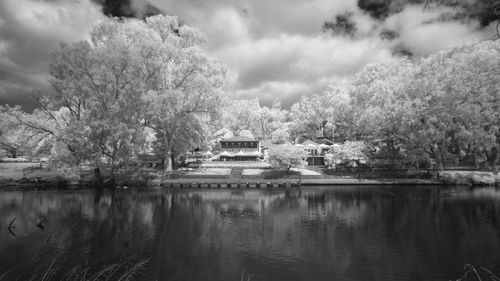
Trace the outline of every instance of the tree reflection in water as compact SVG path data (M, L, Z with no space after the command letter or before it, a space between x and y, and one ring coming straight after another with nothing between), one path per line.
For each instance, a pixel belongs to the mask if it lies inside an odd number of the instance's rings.
M114 192L72 191L0 191L0 275L11 270L3 280L14 280L19 276L29 276L52 260L56 253L64 253L58 262L63 270L88 262L89 267L98 270L104 266L125 260L147 258L148 262L138 280L240 280L242 269L256 280L433 280L450 280L460 275L464 264L482 265L495 273L500 273L500 191L491 188L475 189L447 189L439 190L435 187L314 187L276 192L256 190L233 191L229 190L190 190L175 192L164 190L118 190ZM15 237L5 230L9 223L15 217ZM43 228L38 226L43 220Z

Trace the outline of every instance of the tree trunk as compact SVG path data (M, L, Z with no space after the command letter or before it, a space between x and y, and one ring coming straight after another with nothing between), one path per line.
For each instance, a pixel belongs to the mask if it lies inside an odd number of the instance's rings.
M495 146L491 149L490 154L490 162L491 168L494 173L498 173L497 168L496 166L498 161L497 162L499 151L499 149Z
M172 164L172 159L171 157L172 153L165 152L163 158L163 176L167 175L173 171Z
M110 170L110 185L113 189L115 187L116 179L116 169L114 157L113 158L111 161Z
M172 154L170 154L166 159L166 163L165 168L166 172L171 172L173 171L173 167Z
M94 181L96 189L100 191L101 190L103 189L103 180L101 174L100 168L98 167L97 166L94 170Z
M436 170L440 171L444 170L444 164L443 149L442 145L438 144L435 153L436 166Z
M171 171L173 170L173 166L175 162L175 156L173 152L171 152L170 155L170 167Z
M164 168L164 173L168 174L169 173L173 171L173 169L172 165L173 161L172 157L173 153L171 145L173 138L172 134L168 139L168 142L166 142L164 148L165 146L164 155L165 159Z

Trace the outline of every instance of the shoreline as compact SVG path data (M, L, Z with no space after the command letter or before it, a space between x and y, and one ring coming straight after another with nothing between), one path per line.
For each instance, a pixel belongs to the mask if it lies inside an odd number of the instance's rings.
M174 174L175 178L167 179L161 178L159 171L146 169L141 172L137 172L132 176L118 180L114 186L106 185L107 188L133 187L161 187L178 185L199 188L207 188L211 185L220 188L226 187L231 188L254 188L258 186L269 186L276 187L285 186L338 185L411 185L472 186L500 186L500 173L488 171L445 170L434 173L432 178L412 177L387 177L382 174L366 177L360 174L328 175L324 174L312 175L305 174L299 175L255 175L251 174L227 175L206 173L194 174ZM71 189L94 188L95 179L91 176L67 177L59 171L40 171L28 174L24 174L22 178L0 176L0 188L23 189Z
M484 186L498 187L499 183L490 184L480 183L460 183L423 179L407 179L403 178L395 179L369 179L341 178L316 178L308 177L301 180L300 185L297 179L268 179L262 178L258 179L254 178L250 179L198 178L183 178L166 180L154 179L147 182L148 183L127 186L126 184L118 184L115 188L119 189L124 187L165 188L173 188L178 187L182 188L203 189L225 188L226 189L253 189L280 188L307 186L374 186L378 185L407 186L471 186L486 187ZM34 189L40 190L63 189L67 190L90 189L94 189L94 184L89 182L79 183L46 182L40 183L12 180L0 179L0 189L11 189L16 190L25 189L29 190ZM112 186L105 186L105 188L113 188Z

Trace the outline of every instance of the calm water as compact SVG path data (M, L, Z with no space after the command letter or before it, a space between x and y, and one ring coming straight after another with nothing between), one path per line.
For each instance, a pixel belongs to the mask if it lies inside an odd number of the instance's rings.
M500 191L492 188L472 189L443 189L439 192L433 187L310 187L289 192L212 190L172 192L164 190L151 191L120 190L113 193L96 194L92 191L0 191L0 274L7 272L2 280L29 279L54 269L52 279L57 281L61 274L78 265L87 265L94 271L119 261L133 262L145 257L149 261L135 280L217 280L222 281L255 280L449 280L459 278L466 263L485 267L500 276ZM13 231L16 237L8 231L8 224L15 218Z

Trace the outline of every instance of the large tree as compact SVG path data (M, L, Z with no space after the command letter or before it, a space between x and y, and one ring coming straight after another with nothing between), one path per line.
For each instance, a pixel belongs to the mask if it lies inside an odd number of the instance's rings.
M180 26L175 18L160 16L146 18L146 26L158 33L154 46L154 73L151 81L152 85L142 99L147 106L145 113L145 125L155 131L157 142L157 148L165 160L165 171L172 171L172 159L175 154L206 144L208 140L210 123L218 116L225 71L222 65L209 57L199 46L204 40L203 35L195 29L184 26Z
M63 44L50 55L50 65L51 83L56 93L38 96L39 108L31 115L11 107L9 113L22 124L49 136L60 145L55 146L58 151L64 150L68 153L57 153L74 164L78 164L85 160L90 161L98 167L105 165L111 168L112 176L117 168L128 162L143 146L147 127L152 128L156 135L157 146L165 157L198 143L209 113L215 112L217 108L218 93L222 84L223 72L221 65L210 59L198 46L202 41L203 35L196 30L179 24L175 17L163 16L152 16L143 21L108 19L96 25L90 33L90 40L69 44Z
M287 130L288 112L282 109L279 99L275 100L271 107L261 106L257 98L249 100L244 99L238 100L232 100L226 97L223 108L223 112L220 124L221 126L226 128L237 134L242 130L249 130L255 138L262 140L267 140L271 139L273 132L279 129L283 130Z
M405 59L397 61L367 65L361 71L357 73L354 84L354 89L352 93L353 121L353 125L356 129L358 138L369 140L382 140L385 144L387 155L390 159L397 159L399 156L399 149L402 143L406 141L405 136L410 132L402 132L402 124L405 120L404 116L408 115L411 110L412 106L409 102L405 88L407 81L411 80L413 76L414 68L412 63Z
M269 150L269 154L268 159L269 163L275 168L286 172L287 173L293 168L299 169L305 167L307 164L306 158L308 157L308 153L304 149L303 147L293 145L288 143L277 146Z
M351 95L354 126L359 138L369 141L373 140L384 143L389 158L394 159L402 157L415 164L422 160L432 158L436 160L437 168L442 169L446 163L456 164L457 159L472 159L477 165L488 160L489 164L494 166L498 158L499 130L499 89L500 41L489 40L483 42L450 49L421 60L413 64L405 59L398 61L367 66L357 74Z
M298 140L322 138L326 138L333 141L336 129L339 127L343 129L344 133L347 133L348 121L350 113L350 86L337 80L338 84L332 83L327 90L321 93L307 96L302 96L298 102L292 105L290 113L290 118L292 121L290 127L291 135L294 140Z
M476 165L489 159L490 165L495 165L500 144L500 135L499 131L500 117L499 107L500 103L500 41L489 40L471 45L451 49L431 56L420 63L415 78L411 80L408 90L409 95L418 109L418 115L413 120L412 132L417 139L424 139L431 143L433 153L440 168L445 164L446 154L453 154L460 158L468 156L474 160Z
M30 132L29 128L22 126L18 126L16 121L13 117L3 113L0 106L0 149L6 152L8 156L12 158L16 158L22 155L26 152L30 150L29 147L31 143L30 141L35 135Z

